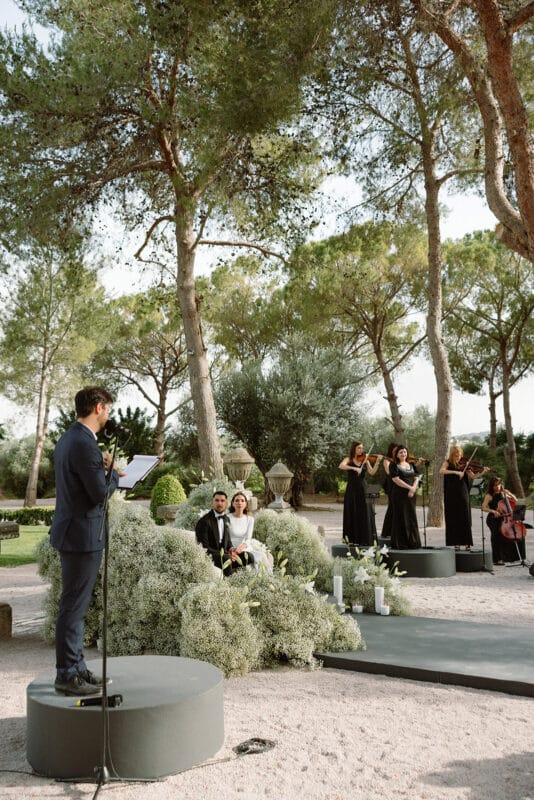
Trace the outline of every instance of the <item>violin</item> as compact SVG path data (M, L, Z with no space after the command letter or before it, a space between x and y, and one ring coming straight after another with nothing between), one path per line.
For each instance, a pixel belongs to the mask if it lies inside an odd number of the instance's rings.
M515 499L509 497L504 495L503 499L499 500L497 506L497 510L501 518L501 524L500 533L506 538L515 540L525 538L526 534L526 527L522 521L513 519L513 513L516 503Z
M354 461L359 464L363 464L365 462L374 463L379 458L383 457L378 454L362 454L355 457Z
M495 472L495 468L488 467L479 462L474 460L470 460L468 457L462 456L457 463L458 470L464 471L467 466L474 474L480 474L484 472Z

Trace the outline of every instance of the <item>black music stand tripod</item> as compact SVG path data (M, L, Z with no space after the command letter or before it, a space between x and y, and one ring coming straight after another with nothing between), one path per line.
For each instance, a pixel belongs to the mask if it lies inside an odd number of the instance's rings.
M483 565L479 571L485 571L493 575L494 575L494 570L486 568L485 555L485 534L484 513L482 509L482 501L486 491L485 480L482 476L478 478L474 478L470 490L470 495L477 497L480 504L480 516L482 545L482 561Z

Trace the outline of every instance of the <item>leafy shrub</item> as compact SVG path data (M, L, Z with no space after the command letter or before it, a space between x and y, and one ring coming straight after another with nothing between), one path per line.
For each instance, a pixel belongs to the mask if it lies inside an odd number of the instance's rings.
M36 506L34 507L15 509L4 509L0 510L0 519L18 522L21 525L51 525L54 509L53 507L40 507Z
M179 528L194 531L199 518L210 510L212 506L212 496L215 491L221 491L226 492L229 502L236 490L235 485L226 478L222 478L203 483L193 488L186 501L179 506L174 524Z
M182 615L180 643L180 651L182 655L210 662L222 670L227 677L242 675L259 666L259 657L261 648L260 635L251 617L246 586L236 586L225 580L193 587L183 596L179 604Z
M35 435L31 434L20 439L2 442L0 446L0 485L4 493L13 497L24 497L35 446ZM53 495L55 482L52 458L52 446L47 437L40 464L37 488L37 492L40 497Z
M318 662L313 653L323 651L344 651L361 649L364 645L359 628L351 617L340 615L335 606L327 603L325 598L314 592L313 583L300 577L286 575L283 568L273 575L240 571L234 574L228 582L235 586L247 587L251 616L259 632L262 645L261 654L261 667L268 667L281 660L299 666L316 666Z
M150 511L153 519L159 524L164 524L164 521L157 517L157 507L163 505L178 505L186 500L186 496L182 486L178 478L172 474L167 474L159 478L156 483L152 492L150 507Z

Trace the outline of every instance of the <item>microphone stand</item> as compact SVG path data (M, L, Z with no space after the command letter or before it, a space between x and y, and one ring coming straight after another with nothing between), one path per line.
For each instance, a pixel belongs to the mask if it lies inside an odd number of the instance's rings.
M425 488L425 484L428 480L428 462L425 462L425 472L424 476L421 476L422 490L422 506L423 522L424 542L424 546L426 550L427 544L427 538L426 515L426 509Z
M107 689L107 641L108 619L108 577L109 555L109 528L107 524L111 479L118 446L118 435L115 434L112 453L111 465L106 478L106 490L103 507L103 512L99 539L101 540L106 531L106 537L104 551L104 562L102 580L102 595L103 599L102 620L102 763L94 767L94 774L97 780L97 790L94 796L95 799L101 787L110 780L110 774L107 765L107 758L109 747L109 715Z

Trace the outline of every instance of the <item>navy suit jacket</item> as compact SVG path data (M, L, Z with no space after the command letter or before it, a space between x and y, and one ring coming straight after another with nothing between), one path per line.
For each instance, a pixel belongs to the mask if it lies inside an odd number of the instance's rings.
M54 460L56 484L56 504L50 532L52 546L59 550L75 552L86 552L102 550L106 543L106 530L100 538L107 486L102 454L91 429L77 421L71 428L62 435L56 446L54 453ZM113 469L110 479L109 490L110 495L118 486L118 473Z

